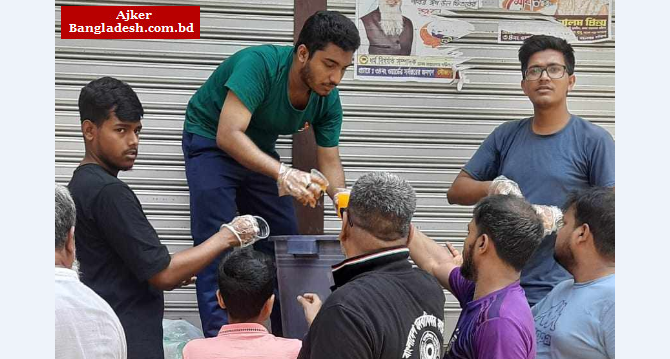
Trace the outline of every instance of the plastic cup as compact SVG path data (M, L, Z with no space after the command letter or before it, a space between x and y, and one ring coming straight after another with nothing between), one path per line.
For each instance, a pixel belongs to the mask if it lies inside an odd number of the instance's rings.
M312 176L317 177L323 180L326 184L325 186L320 186L321 190L326 193L329 182L325 176L319 171L315 169L311 169L311 171L310 172Z
M261 239L264 239L268 237L270 233L270 228L268 224L262 217L258 216L253 216L257 221L259 229L259 231L257 237Z
M337 214L339 218L343 218L342 217L344 211L348 206L349 199L350 197L350 193L348 192L342 192L337 195L338 199L337 206Z

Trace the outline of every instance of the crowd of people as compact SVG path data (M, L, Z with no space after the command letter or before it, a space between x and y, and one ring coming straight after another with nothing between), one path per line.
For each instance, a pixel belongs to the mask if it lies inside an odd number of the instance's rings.
M409 182L394 174L382 172L365 173L347 190L338 147L343 117L337 87L361 42L355 23L336 11L320 11L308 18L294 46L265 45L245 48L224 61L190 99L186 111L182 141L190 199L192 248L170 254L147 218L134 191L116 176L134 167L145 110L131 86L110 76L96 79L81 89L78 105L86 154L66 187L56 184L55 218L56 312L56 358L163 358L164 291L195 283L204 338L190 341L183 349L183 358L614 358L615 260L614 248L615 204L614 140L607 131L569 112L566 98L576 83L574 49L563 39L541 35L530 36L519 49L523 90L535 109L532 117L504 122L492 132L464 167L446 194L450 204L475 205L461 254L452 244L440 245L411 223L416 207L416 194ZM283 338L273 245L260 237L259 216L268 223L271 235L298 235L293 199L313 207L325 192L337 206L343 195L349 196L338 239L346 259L332 268L332 294L324 301L312 292L297 297L310 328L302 340ZM286 166L274 148L278 136L294 133L311 127L316 138L319 176ZM444 288L457 298L462 310L454 331L445 333Z

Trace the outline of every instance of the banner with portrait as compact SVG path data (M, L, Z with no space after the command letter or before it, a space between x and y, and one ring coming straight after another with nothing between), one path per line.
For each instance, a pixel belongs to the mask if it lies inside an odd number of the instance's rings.
M529 36L536 34L552 35L563 38L572 43L590 43L611 40L611 20L612 0L499 0L499 8L506 10L534 13L538 15L533 21L500 21L498 29L498 43L519 43Z
M364 79L382 81L413 81L424 82L457 83L459 90L467 80L462 70L468 69L463 64L466 60L452 41L474 32L474 26L468 22L457 19L451 10L460 9L478 9L481 5L481 0L460 1L456 0L356 0L356 22L360 33L361 45L355 59L355 79Z

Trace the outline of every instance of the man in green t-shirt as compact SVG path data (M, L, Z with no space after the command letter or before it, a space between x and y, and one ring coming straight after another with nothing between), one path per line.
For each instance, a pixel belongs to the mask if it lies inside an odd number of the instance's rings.
M191 229L196 246L219 230L220 223L228 223L237 213L258 215L266 219L273 235L297 235L297 224L291 196L304 205L315 205L326 183L321 179L281 163L275 147L278 136L293 134L309 127L313 128L317 145L318 168L326 177L329 184L326 191L336 203L339 194L345 191L345 181L338 148L342 119L342 110L337 87L352 59L353 54L360 45L358 31L353 22L337 11L319 11L306 20L295 46L262 45L246 48L234 54L221 64L190 99L186 112L182 144L190 193ZM205 336L214 337L226 321L226 313L219 308L216 297L216 271L219 261L215 261L199 274L196 282L199 310ZM281 336L280 310L275 306L272 319L273 333ZM264 240L256 243L255 248L274 256L273 244Z

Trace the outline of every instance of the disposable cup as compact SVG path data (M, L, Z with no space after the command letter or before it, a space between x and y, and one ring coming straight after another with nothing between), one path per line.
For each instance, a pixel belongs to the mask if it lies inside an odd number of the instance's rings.
M270 228L268 224L262 217L258 216L253 216L257 221L259 229L259 233L258 233L257 237L261 239L264 239L268 237L270 233Z
M342 217L344 211L348 206L350 195L350 193L346 192L342 192L337 195L338 196L337 209L337 214L339 218L343 218Z
M324 192L326 192L329 182L325 176L319 171L315 169L312 169L310 173L311 173L311 175L322 179L326 184L325 186L320 186L321 190Z

